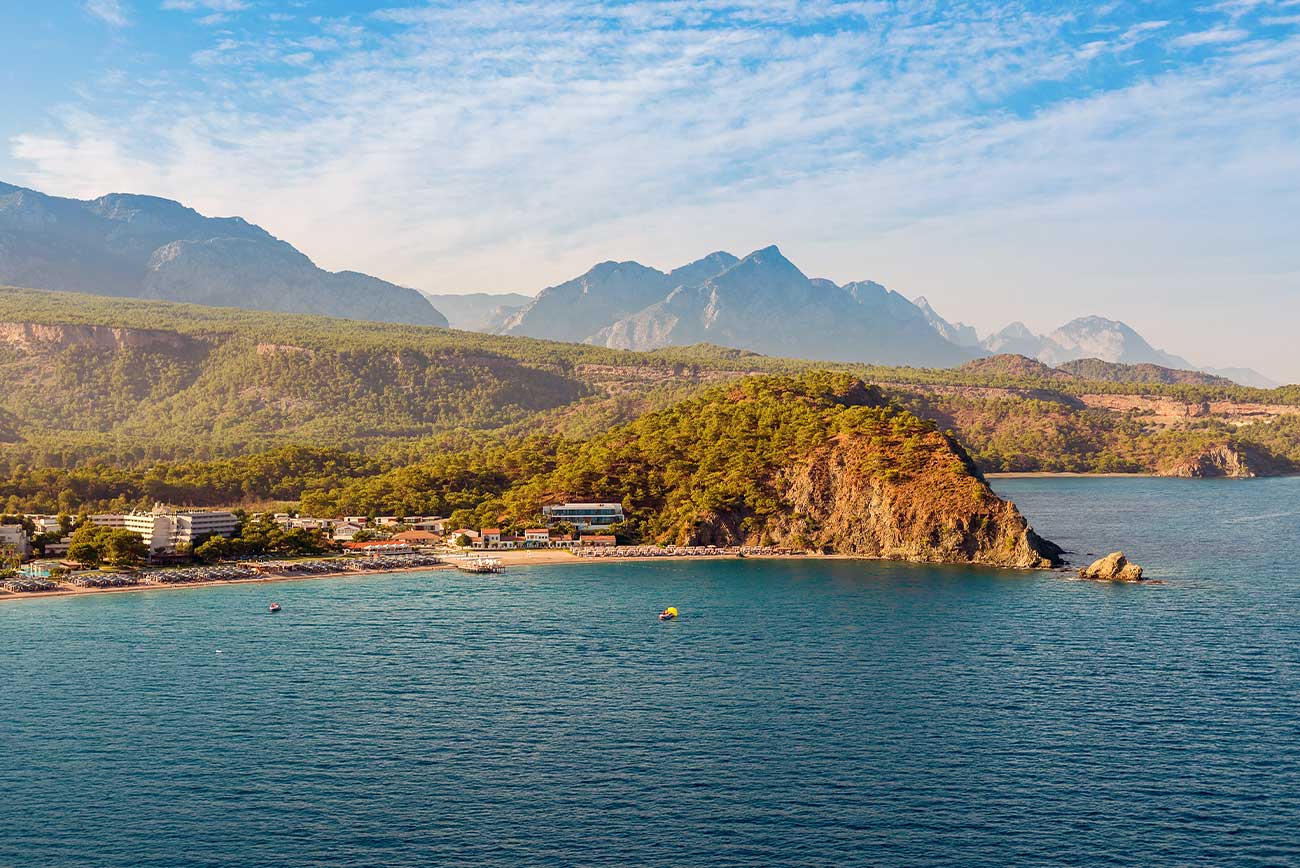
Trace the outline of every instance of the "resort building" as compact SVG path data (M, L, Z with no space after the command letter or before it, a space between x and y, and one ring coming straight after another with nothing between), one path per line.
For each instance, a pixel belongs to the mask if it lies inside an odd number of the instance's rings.
M531 528L524 531L524 543L526 548L545 547L550 547L550 532L548 528Z
M472 547L476 549L494 550L513 549L518 548L522 541L519 537L503 536L501 529L497 528L487 528L482 531L479 539L472 539Z
M471 544L480 537L479 533L471 529L461 528L453 531L446 536L454 545L454 541L463 536L467 538Z
M104 527L116 529L125 527L125 515L121 514L98 514L89 516L89 521L99 527Z
M543 506L543 513L548 525L565 522L572 524L580 530L602 529L623 521L625 516L621 503L571 502L562 504Z
M405 523L415 530L427 531L438 534L444 534L446 525L446 519L438 516L422 516L418 517L407 517Z
M20 560L27 560L31 555L30 542L23 526L15 524L2 524L0 528L0 548L14 548Z
M617 544L615 535L588 535L584 534L579 537L579 546L613 547Z
M364 528L363 526L355 523L345 521L337 525L333 528L332 539L336 541L351 541L355 535L361 532Z
M393 534L392 540L403 542L415 546L431 546L436 544L441 541L441 537L431 532L420 530L411 530Z
M232 513L223 511L168 511L159 504L150 513L132 513L124 515L122 527L139 534L152 552L174 552L181 546L188 547L202 539L213 536L231 537L237 526L237 519Z

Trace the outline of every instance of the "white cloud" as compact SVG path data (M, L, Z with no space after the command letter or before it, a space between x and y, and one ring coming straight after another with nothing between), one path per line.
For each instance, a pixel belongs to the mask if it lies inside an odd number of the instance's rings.
M84 7L88 13L114 27L125 27L129 22L120 0L86 0Z
M1179 48L1186 48L1237 42L1244 40L1250 36L1250 32L1239 28L1221 27L1203 31L1185 34L1170 40L1170 45Z
M243 11L250 8L247 0L163 0L160 8L164 10L192 12L202 10L214 13L226 13Z

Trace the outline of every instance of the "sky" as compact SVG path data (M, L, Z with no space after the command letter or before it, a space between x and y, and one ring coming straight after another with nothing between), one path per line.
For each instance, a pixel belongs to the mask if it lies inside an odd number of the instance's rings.
M1076 316L1098 314L1126 321L1156 345L1206 366L1252 366L1277 379L1300 380L1300 0L1080 3L644 0L577 2L288 0L49 0L0 8L0 180L85 199L111 191L175 198L211 216L240 215L292 243L326 268L357 270L433 292L535 292L612 258L670 268L721 248L739 255L774 243L810 276L880 282L988 333L1016 319L1043 333Z

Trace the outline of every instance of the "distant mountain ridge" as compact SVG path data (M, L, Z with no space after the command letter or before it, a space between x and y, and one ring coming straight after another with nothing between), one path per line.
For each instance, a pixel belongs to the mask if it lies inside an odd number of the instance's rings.
M0 182L0 284L283 312L301 312L356 319L447 327L447 320L418 292L358 272L325 272L294 247L239 217L211 218L170 199L130 194L109 194L90 201L49 196L33 190Z
M1276 388L1279 384L1256 371L1246 368L1218 369L1196 365L1185 358L1154 347L1136 331L1123 322L1093 315L1074 319L1046 335L1037 335L1021 322L1014 322L978 342L978 347L988 354L1022 356L1036 360L1051 368L1061 368L1072 361L1089 360L1128 366L1148 366L1178 372L1200 372L1235 383L1260 388ZM942 318L922 298L917 300L934 328L951 340L969 340L974 329L959 323L953 325ZM1166 377L1151 382L1177 382ZM1192 378L1181 381L1202 381Z
M590 343L611 348L643 351L705 342L767 354L830 361L855 361L937 367L961 364L977 353L953 343L931 327L922 311L902 296L868 280L839 285L825 279L807 277L773 245L740 258L721 250L667 273L633 262L601 262L581 277L547 288L506 322L497 333Z
M420 290L421 294L437 309L443 313L452 328L471 331L493 331L502 326L507 319L525 305L532 301L532 297L521 293L495 293L437 294Z

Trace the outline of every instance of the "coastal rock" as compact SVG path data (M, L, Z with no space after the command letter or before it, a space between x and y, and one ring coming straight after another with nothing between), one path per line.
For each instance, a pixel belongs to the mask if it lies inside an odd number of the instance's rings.
M1272 476L1284 474L1292 469L1287 462L1277 459L1261 449L1246 444L1226 443L1205 450L1197 454L1161 467L1162 476L1190 478L1253 478L1259 476Z
M989 487L959 444L940 432L928 432L911 451L912 466L903 471L887 466L896 456L891 448L882 451L879 439L852 434L841 435L787 477L786 498L793 508L795 537L801 525L815 548L845 554L908 561L980 564L1016 568L1049 568L1061 564L1061 548L1037 535L1012 502L1002 500Z
M1116 551L1098 560L1079 571L1079 577L1104 581L1135 582L1143 580L1143 568L1136 564L1129 562L1123 552Z

